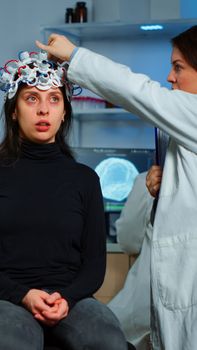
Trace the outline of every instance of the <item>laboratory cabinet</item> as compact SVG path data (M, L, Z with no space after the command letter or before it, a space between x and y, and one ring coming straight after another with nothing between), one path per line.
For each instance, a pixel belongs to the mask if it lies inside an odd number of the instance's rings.
M141 23L137 21L134 23L117 21L115 22L98 22L80 23L62 24L57 26L43 25L41 29L44 41L47 42L48 36L52 33L57 33L65 35L77 45L91 49L129 67L135 72L144 73L150 76L151 79L159 81L163 86L168 86L166 80L170 67L171 44L170 39L182 31L197 23L195 19L177 19L175 20L169 20L153 22L149 21ZM108 147L131 148L154 148L154 129L150 124L143 121L136 116L116 106L110 106L114 108L99 107L98 109L89 107L75 109L74 116L73 131L71 135L71 145L75 147ZM152 25L163 26L163 30L141 30L142 25ZM86 96L95 97L91 92L83 90L82 94Z
M43 39L47 43L48 36L52 33L58 33L66 36L78 46L83 46L108 57L120 63L125 64L130 67L133 71L149 75L151 79L159 81L163 86L167 86L166 80L170 67L171 44L170 39L193 25L196 25L196 19L177 19L161 21L141 23L118 22L98 23L94 22L88 23L76 23L53 26L45 25L41 28ZM99 108L94 108L87 105L87 108L74 108L74 119L70 142L73 147L83 148L119 148L154 149L155 145L154 132L154 128L148 123L117 106L110 106L110 108L100 104ZM105 279L103 284L96 294L97 298L102 301L107 302L123 287L126 276L130 268L136 257L130 257L122 251L117 243L107 242L107 267ZM141 25L151 25L156 24L162 26L164 30L141 30ZM99 98L88 91L83 91L82 96L93 98Z

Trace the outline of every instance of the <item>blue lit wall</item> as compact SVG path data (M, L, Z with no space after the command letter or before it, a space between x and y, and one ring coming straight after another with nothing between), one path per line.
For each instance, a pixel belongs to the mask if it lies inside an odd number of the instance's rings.
M195 0L180 0L180 5L181 17L184 18L197 18L197 1ZM197 20L196 23L197 25Z

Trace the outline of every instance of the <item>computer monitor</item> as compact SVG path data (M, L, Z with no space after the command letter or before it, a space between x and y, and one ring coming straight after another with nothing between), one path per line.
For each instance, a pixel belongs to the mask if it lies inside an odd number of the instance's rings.
M117 243L116 221L119 217L129 194L133 186L134 181L137 175L142 172L147 171L155 161L155 149L138 149L134 148L130 149L110 148L84 148L81 147L77 148L73 148L75 158L79 162L87 165L96 171L100 178L101 188L103 196L105 214L107 238L108 243Z
M75 158L79 162L87 165L96 171L100 178L101 188L103 196L105 212L119 212L121 211L128 196L132 188L135 179L138 174L149 169L155 160L155 153L154 149L138 149L134 148L130 149L110 148L84 148L80 147L78 148L73 148Z

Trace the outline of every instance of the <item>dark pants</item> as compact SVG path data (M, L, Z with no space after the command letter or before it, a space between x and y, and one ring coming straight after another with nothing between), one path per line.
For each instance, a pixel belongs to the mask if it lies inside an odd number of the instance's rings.
M127 345L124 336L120 328L119 322L109 308L105 305L91 298L87 298L77 303L69 313L67 317L62 320L54 327L42 327L34 318L31 313L24 308L5 301L0 301L0 349L7 350L43 350L44 342L51 341L65 349L80 350L127 350Z

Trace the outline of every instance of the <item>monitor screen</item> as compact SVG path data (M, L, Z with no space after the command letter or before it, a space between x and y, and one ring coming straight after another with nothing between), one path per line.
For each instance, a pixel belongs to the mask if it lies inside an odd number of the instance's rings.
M136 176L140 173L148 170L155 161L155 151L152 149L137 149L101 148L81 148L73 148L75 158L79 162L85 164L94 169L99 176L104 203L105 212L114 213L120 213L132 188Z

